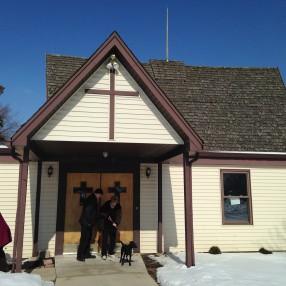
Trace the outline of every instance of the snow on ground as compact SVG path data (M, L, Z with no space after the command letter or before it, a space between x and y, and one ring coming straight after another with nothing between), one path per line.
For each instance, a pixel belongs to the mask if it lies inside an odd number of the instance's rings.
M35 274L21 273L5 273L0 271L0 285L3 286L53 286L54 284L53 282L47 281L42 281L40 276Z
M243 286L247 285L256 286L271 286L273 285L278 286L286 285L286 252L279 252L267 255L259 253L225 253L217 255L213 255L208 253L197 253L195 256L195 267L188 268L184 265L185 261L185 252L171 253L165 256L163 255L159 257L149 256L164 266L157 269L157 279L161 286L213 286L217 285L222 286Z
M195 256L195 262L196 266L189 268L185 267L185 252L172 253L158 257L151 255L150 257L164 266L157 269L157 279L161 286L243 286L247 285L256 286L282 286L286 285L286 252L281 252L265 255L258 253L225 253L218 255L213 255L206 253L197 253ZM23 273L15 273L15 274L0 272L0 286L54 286L53 282L43 281L39 275Z

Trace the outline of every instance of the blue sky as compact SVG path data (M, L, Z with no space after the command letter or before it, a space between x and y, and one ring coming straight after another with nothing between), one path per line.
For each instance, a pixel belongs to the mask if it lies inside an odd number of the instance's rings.
M0 33L1 37L0 50L0 84L6 87L5 92L0 98L0 104L8 104L14 113L17 120L22 124L30 118L46 100L45 76L45 57L46 53L85 57L89 57L108 37L113 31L117 31L124 41L140 61L145 62L151 59L166 59L166 7L169 6L169 60L182 60L188 65L211 66L252 67L278 67L286 84L286 0L280 0L141 0L108 0L0 0Z

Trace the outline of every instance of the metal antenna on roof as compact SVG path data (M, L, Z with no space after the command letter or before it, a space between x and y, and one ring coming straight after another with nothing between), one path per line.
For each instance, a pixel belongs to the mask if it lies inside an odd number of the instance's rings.
M167 5L167 9L166 22L166 61L169 62L169 56L168 41L168 7Z

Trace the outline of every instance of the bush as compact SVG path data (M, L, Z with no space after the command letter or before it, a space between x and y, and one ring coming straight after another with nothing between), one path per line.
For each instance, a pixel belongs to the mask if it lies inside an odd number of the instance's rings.
M209 249L209 253L212 254L216 255L217 254L221 254L221 251L219 247L217 246L213 246Z
M262 248L259 249L259 252L263 254L272 254L272 251L270 251L262 247Z

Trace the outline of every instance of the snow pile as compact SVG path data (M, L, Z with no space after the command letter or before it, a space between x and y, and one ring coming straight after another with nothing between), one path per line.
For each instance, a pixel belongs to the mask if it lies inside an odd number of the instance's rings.
M264 255L260 253L225 253L218 255L214 255L207 253L197 253L195 256L195 262L196 266L189 268L185 267L185 252L179 253L172 253L158 257L152 255L149 257L155 260L164 266L157 269L157 279L161 286L212 286L216 285L223 286L243 286L247 285L256 286L271 286L286 285L286 252L274 253L270 255Z
M54 286L54 283L49 281L42 281L40 275L24 273L5 273L0 271L0 285L3 286L20 286L18 285L25 286Z

